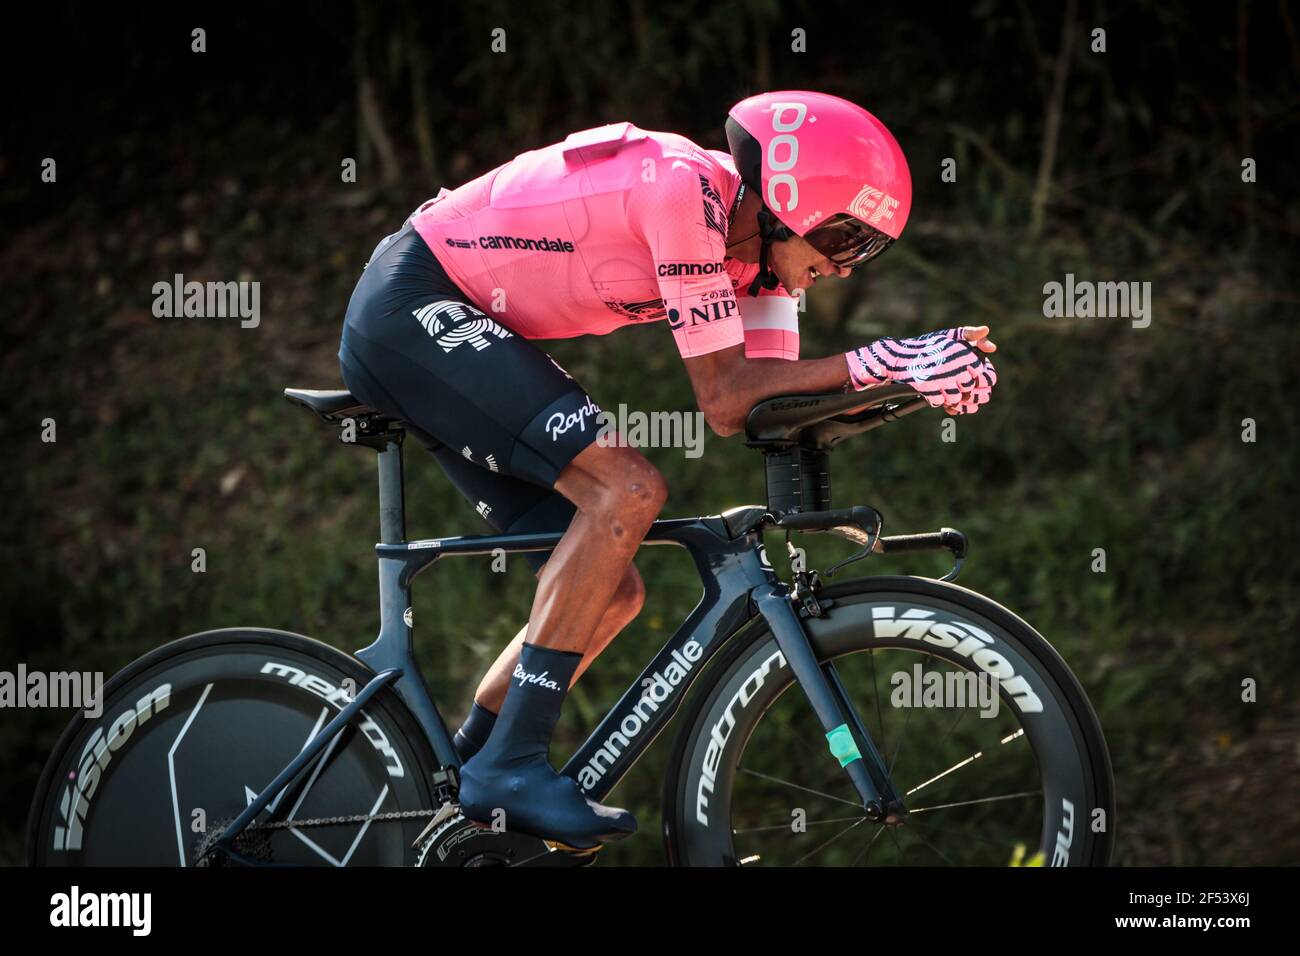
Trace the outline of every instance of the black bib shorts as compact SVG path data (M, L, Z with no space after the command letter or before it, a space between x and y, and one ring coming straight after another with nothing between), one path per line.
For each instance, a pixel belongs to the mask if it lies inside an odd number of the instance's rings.
M453 483L498 533L525 533L567 529L576 508L554 489L554 482L571 460L597 439L599 409L582 387L547 354L480 309L456 286L410 222L377 245L349 301L339 352L340 367L347 389L368 405L407 424L409 433L431 451ZM550 552L533 552L526 555L535 571L549 558Z

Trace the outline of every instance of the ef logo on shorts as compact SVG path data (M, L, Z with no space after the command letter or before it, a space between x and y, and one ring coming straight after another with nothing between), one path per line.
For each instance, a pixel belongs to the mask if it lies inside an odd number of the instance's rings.
M499 339L511 338L512 334L486 315L469 304L453 300L439 300L413 311L415 317L447 354L463 343L469 342L476 351L484 350L493 342L489 335Z

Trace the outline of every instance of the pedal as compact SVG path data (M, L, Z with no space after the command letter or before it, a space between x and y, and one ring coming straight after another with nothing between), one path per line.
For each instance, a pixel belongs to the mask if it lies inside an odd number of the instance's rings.
M569 845L559 841L547 840L541 841L550 849L555 852L561 852L576 857L583 857L588 856L593 857L599 852L603 845L599 843L593 847L587 848L580 848Z
M526 834L511 834L528 839L536 839L550 851L563 854L573 858L589 857L593 858L602 848L604 844L598 842L595 846L583 848L570 845L558 840L532 837ZM470 820L466 817L466 822L471 826L487 833L496 834L503 832L495 830L491 824Z

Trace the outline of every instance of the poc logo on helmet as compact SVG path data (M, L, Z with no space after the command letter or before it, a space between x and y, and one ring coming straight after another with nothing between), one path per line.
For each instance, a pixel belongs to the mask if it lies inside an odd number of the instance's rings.
M778 134L769 141L766 150L765 162L768 168L774 175L769 176L766 186L766 202L774 212L789 212L796 208L799 200L798 183L793 174L786 172L797 164L799 149L799 140L793 135L803 124L807 115L807 104L790 102L772 104L772 130ZM783 206L775 193L778 184L786 189L788 202ZM783 149L786 155L779 155ZM793 118L788 117L793 110Z

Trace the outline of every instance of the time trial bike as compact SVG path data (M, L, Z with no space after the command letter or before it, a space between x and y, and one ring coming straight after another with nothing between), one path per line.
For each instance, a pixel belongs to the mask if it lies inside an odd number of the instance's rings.
M1077 679L1048 641L1010 610L952 582L966 557L967 539L957 530L885 537L880 512L867 506L830 507L829 454L838 443L926 407L910 388L891 386L860 393L781 396L757 404L747 419L746 441L764 457L768 501L707 516L656 521L644 543L685 548L704 584L700 602L562 767L592 799L602 802L676 714L682 715L663 786L663 836L667 862L677 865L1006 865L1012 861L1077 866L1107 864L1114 833L1114 786L1101 726ZM457 807L457 756L442 715L414 661L411 583L417 573L455 556L551 550L564 532L406 539L401 446L410 426L364 406L348 392L286 389L286 397L379 455L379 637L354 655L298 634L255 628L218 629L172 641L129 665L105 685L101 718L76 717L65 730L41 777L28 822L28 861L35 865L439 865L588 865L597 854L466 819ZM867 576L828 585L817 571L793 570L782 579L767 558L763 536L775 533L834 533L857 550L825 573L830 578L851 562L922 550L947 551L954 567L940 579L905 575ZM973 678L997 690L990 708L959 699ZM900 676L913 690L899 702Z

